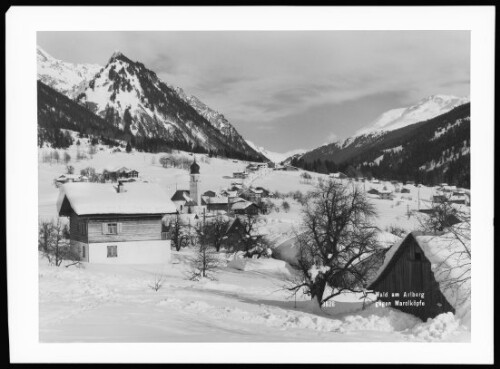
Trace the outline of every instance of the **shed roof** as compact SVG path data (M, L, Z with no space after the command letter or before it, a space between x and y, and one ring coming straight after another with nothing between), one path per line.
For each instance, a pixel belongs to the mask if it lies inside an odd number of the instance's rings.
M66 199L75 213L79 215L98 214L157 214L176 213L176 208L163 189L158 184L134 183L130 183L125 186L126 191L121 193L117 192L114 186L108 184L82 182L78 183L68 183L61 186L57 204L58 213L61 215L62 206Z
M470 307L470 277L470 266L467 261L464 252L470 251L470 229L468 224L464 223L460 223L453 226L445 233L437 235L427 234L420 232L414 232L410 233L403 239L395 243L387 252L383 264L369 283L369 289L383 275L385 270L391 265L391 262L405 240L409 237L413 237L431 264L431 269L438 284L441 292L455 309L458 316L463 315ZM459 279L463 280L463 283L449 283Z

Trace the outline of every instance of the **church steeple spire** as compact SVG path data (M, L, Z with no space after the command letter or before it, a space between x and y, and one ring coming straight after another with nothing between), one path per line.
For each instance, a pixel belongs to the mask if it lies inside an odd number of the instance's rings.
M200 167L196 162L196 157L195 157L193 162L190 167L190 174L199 174Z

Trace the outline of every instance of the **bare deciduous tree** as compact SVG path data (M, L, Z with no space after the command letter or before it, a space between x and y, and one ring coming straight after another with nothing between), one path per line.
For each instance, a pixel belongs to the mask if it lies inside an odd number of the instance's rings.
M452 291L457 298L457 305L470 298L471 266L471 221L469 208L465 206L456 205L446 201L434 203L429 213L418 218L420 222L422 231L426 234L435 235L437 241L442 244L443 249L447 250L446 255L442 262L437 265L435 273L439 273L436 277L440 280L441 288Z
M302 289L316 303L318 309L327 301L345 291L362 292L366 279L367 269L360 267L360 262L377 251L375 234L377 230L370 223L372 217L376 215L373 205L369 203L364 193L355 186L348 188L332 181L326 181L319 184L316 189L308 194L303 211L303 221L304 231L297 235L299 249L298 258L298 266L300 270L300 275L299 279L288 281L287 289L293 293ZM324 297L327 286L331 288L331 293Z
M41 221L39 225L39 249L52 265L60 266L63 260L69 260L74 261L79 259L79 256L71 250L69 243L69 231L67 225L63 225L59 219L55 222L49 221Z
M199 244L196 249L196 254L191 260L191 269L190 280L198 280L202 278L208 278L214 280L218 268L220 263L218 254L212 245L213 239L212 228L205 224L197 227L196 230L198 237L198 242Z
M183 247L187 246L188 242L188 238L185 231L185 227L182 223L179 214L176 214L175 218L171 219L169 223L169 233L171 241L177 252Z
M229 220L222 217L218 216L211 222L207 226L211 228L212 240L213 245L216 251L219 252L221 247L224 242L227 232L229 224Z

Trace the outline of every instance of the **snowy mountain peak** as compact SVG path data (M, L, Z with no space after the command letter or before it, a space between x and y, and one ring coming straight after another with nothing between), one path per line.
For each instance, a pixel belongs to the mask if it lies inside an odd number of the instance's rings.
M124 55L121 51L117 50L115 50L112 54L108 61L108 64L113 62L114 61L119 59L127 62L131 62L131 60Z
M245 141L255 150L260 153L273 162L278 163L280 163L284 161L294 155L301 154L305 153L308 150L300 149L292 150L284 153L280 153L269 151L262 147L258 147L257 145L252 142L248 140Z
M445 113L460 105L462 105L470 101L470 97L458 97L450 95L436 94L422 99L412 106L393 109L382 114L374 121L365 127L356 132L356 136L366 134L370 134L379 131L390 131L401 128L414 123L425 121Z
M96 64L77 64L65 62L57 59L52 56L37 45L37 78L47 85L53 88L71 98L77 96L86 86L88 82L102 67Z
M40 62L40 61L45 62L52 61L56 61L56 59L54 58L39 46L37 46L37 61Z

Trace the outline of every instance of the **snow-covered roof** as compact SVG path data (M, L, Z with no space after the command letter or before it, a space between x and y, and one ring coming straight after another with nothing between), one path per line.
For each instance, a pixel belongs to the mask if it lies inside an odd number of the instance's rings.
M228 198L223 196L217 196L213 197L203 196L203 200L208 204L228 204Z
M81 175L75 174L63 174L59 176L58 179L80 179L82 178Z
M437 235L431 235L420 232L412 232L411 234L414 238L431 264L431 269L442 293L450 304L455 308L457 317L463 315L470 307L470 258L467 254L470 250L470 229L468 224L464 223L459 223L450 228L446 233ZM387 251L383 264L367 285L371 285L379 279L409 235L397 242ZM463 280L463 283L449 283L459 279Z
M136 183L129 183L124 186L125 192L118 193L115 187L109 184L93 183L82 182L80 183L68 183L61 186L57 204L58 213L60 213L65 198L68 200L74 212L79 215L94 214L153 214L176 213L176 207L167 195L165 191L157 184Z
M233 210L243 210L252 205L256 205L252 202L247 201L244 201L235 203L234 204L232 207Z

